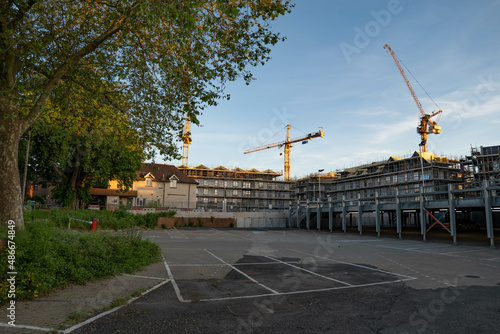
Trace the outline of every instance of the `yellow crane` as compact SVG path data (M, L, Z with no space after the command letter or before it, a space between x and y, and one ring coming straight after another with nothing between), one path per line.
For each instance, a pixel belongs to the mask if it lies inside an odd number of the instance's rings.
M192 142L192 140L190 132L190 121L188 115L188 113L186 113L185 120L185 124L182 138L183 140L183 145L182 162L182 166L187 167L188 167L188 162L189 146Z
M396 64L404 80L410 91L412 96L416 103L419 109L421 114L420 123L417 127L417 133L419 133L421 137L421 142L422 152L428 152L427 137L428 134L437 134L441 133L441 127L437 124L439 120L442 110L439 110L430 114L426 114L409 81L405 74L404 70L402 69L401 65L391 47L387 44L385 44L384 49L387 49L387 52L390 53ZM436 116L438 116L436 120L431 120Z
M312 140L313 138L322 137L324 136L323 130L317 131L319 132L310 133L305 136L298 138L290 139L289 135L290 125L287 125L286 139L283 141L254 148L246 150L243 154L246 154L271 148L277 147L279 148L284 147L284 176L285 180L289 181L291 177L290 169L291 163L290 165L291 148L293 143L309 140Z

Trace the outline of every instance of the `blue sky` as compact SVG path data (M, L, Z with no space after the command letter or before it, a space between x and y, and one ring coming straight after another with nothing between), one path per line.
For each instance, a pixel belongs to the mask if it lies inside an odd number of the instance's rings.
M286 124L291 124L291 138L323 128L325 137L313 139L307 145L295 144L291 153L291 172L294 177L304 176L318 170L333 171L388 158L392 155L407 156L419 148L420 138L416 131L419 118L419 111L392 58L383 48L387 42L443 111L439 123L442 127L442 134L429 136L429 151L442 155L459 157L470 153L470 146L500 145L500 2L496 0L467 1L395 0L372 1L366 0L297 0L292 13L273 22L273 30L287 37L285 42L273 47L270 60L266 65L253 69L256 79L248 87L241 81L229 84L226 91L231 94L231 101L222 101L217 107L206 109L199 120L204 127L191 126L193 143L190 147L189 165L223 166L283 171L282 149L275 148L244 155L246 149L284 140ZM409 76L412 85L426 112L430 113L438 109L417 83ZM181 161L165 161L179 166Z

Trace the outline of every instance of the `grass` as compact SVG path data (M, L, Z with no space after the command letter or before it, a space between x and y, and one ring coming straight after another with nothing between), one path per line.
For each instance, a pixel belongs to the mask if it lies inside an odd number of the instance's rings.
M101 232L93 233L69 231L59 228L57 223L50 221L25 222L25 229L16 231L15 240L16 295L15 300L32 299L68 284L83 284L89 281L110 277L124 273L132 273L152 263L159 261L161 257L160 247L148 240L142 240L142 234L134 229L125 230L117 235ZM7 270L2 270L0 274L0 304L7 302L9 286L7 280ZM3 251L0 255L0 267L5 268L9 266L8 251ZM1 233L5 238L6 232Z
M53 211L35 210L32 211L28 210L24 211L24 218L25 222L33 221L48 220L52 222L57 226L63 228L67 228L70 223L71 228L85 231L90 229L90 224L83 222L71 220L71 224L69 218L74 218L91 222L93 218L97 218L97 229L112 229L116 231L136 226L147 228L153 228L157 226L159 217L173 217L176 211L169 211L157 213L137 214L135 215L125 210L118 210L111 212L105 210L95 211L81 209L81 210L58 209Z

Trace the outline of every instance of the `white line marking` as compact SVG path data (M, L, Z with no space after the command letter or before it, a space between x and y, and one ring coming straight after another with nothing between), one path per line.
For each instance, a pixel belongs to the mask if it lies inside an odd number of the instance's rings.
M27 325L21 325L17 324L14 326L5 323L1 323L0 321L0 327L17 328L29 329L33 330L37 330L47 332L54 330L55 329L49 328L39 327Z
M128 300L127 304L119 306L116 307L112 309L99 314L82 322L78 324L68 328L63 331L64 334L70 333L75 330L100 318L107 315L112 313L118 310L150 292L169 282L171 280L166 280L159 283L153 287L146 291L140 294L142 295L135 297L134 297Z
M492 258L486 260L495 261L500 260L500 257L496 258Z
M336 290L353 288L374 286L386 284L397 283L412 280L417 278L412 277L410 278L400 279L393 281L388 281L372 283L362 284L358 285L344 286L327 288L312 290L306 290L286 292L277 294L265 294L244 296L232 297L228 297L208 299L200 299L200 302L206 302L228 300L247 299L254 298L274 296L287 295L302 294L307 293L322 292Z
M338 280L328 277L312 271L308 270L304 268L299 267L277 259L266 256L265 257L278 262L292 267L320 277L325 279L333 281L339 283L349 286L352 286L352 284Z
M162 253L162 255L163 261L169 277L171 281L178 299L181 302L191 302L191 300L184 300L184 299L181 294L176 282L171 272L167 262L165 258Z
M168 266L173 267L206 267L217 266L221 267L226 265L224 264L171 264ZM257 263L237 263L233 264L233 266L237 266L256 265L272 265L277 263L275 262L259 262ZM291 261L287 263L299 263L296 261Z
M344 264L362 268L374 271L390 274L397 276L407 277L409 279L417 279L414 277L410 276L387 271L379 269L369 267L362 265L346 262L338 260L334 260L329 258L317 256L315 256L312 254L307 253L291 249L288 249L295 252L304 254L310 256L314 258L319 258L330 261Z
M230 267L234 270L243 275L249 279L253 282L259 285L274 294L278 294L280 293L276 291L259 282L250 276L238 269L232 265L226 262L209 251L205 249L205 251L223 263Z
M136 275L128 274L123 274L126 276L141 278L151 279L156 280L166 280L166 278L157 277L147 276Z
M472 252L483 251L486 249L481 248L480 249L468 250L464 251L448 252L444 254L454 254L465 253Z

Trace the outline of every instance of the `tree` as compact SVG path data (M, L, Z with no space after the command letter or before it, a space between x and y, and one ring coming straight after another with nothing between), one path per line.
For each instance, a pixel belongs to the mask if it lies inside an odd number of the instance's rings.
M31 175L57 186L52 193L59 202L74 209L79 209L79 199L89 202L90 198L89 191L96 183L107 185L110 180L117 180L122 189L129 189L136 178L136 172L140 169L144 156L144 144L139 133L132 126L125 115L119 113L113 107L102 105L85 91L63 80L51 99L45 107L46 111L37 121L32 128L32 153L30 157Z
M270 21L290 11L292 7L287 0L236 0L232 1L212 0L117 0L111 1L23 0L4 0L0 6L0 143L0 223L5 226L9 219L15 220L18 227L23 227L21 190L17 166L19 141L23 133L45 112L45 106L62 80L72 83L97 96L105 103L121 111L143 133L151 149L156 147L161 155L176 156L176 143L181 137L183 114L187 111L192 122L197 123L197 116L207 105L215 105L218 99L230 97L224 92L225 83L241 77L248 83L253 79L248 67L265 63L269 59L270 47L280 40L279 34L271 32Z

